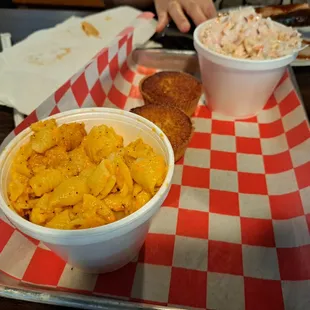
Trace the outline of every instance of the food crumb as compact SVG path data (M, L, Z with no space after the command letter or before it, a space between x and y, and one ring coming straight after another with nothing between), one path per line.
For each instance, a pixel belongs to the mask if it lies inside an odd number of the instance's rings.
M92 36L98 38L100 34L98 30L91 24L89 22L83 21L81 24L82 29L87 36Z

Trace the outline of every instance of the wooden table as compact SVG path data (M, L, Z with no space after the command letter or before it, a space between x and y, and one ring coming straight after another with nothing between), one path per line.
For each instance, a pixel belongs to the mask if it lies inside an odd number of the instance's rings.
M5 32L10 32L12 36L13 44L23 39L36 30L53 26L58 23L59 23L73 15L80 16L84 16L92 13L88 11L39 10L22 10L2 9L0 12L0 33ZM307 112L308 118L310 118L310 67L295 67L294 71ZM68 308L51 306L0 298L0 309L11 310L11 309L18 310L34 309L37 310L49 310L70 309ZM0 107L0 144L14 127L12 109L8 108ZM178 48L178 46L182 46L182 42L176 42L176 39L163 41L166 48Z
M73 7L102 8L104 7L104 1L100 0L13 0L13 3L17 5L39 5L52 6Z

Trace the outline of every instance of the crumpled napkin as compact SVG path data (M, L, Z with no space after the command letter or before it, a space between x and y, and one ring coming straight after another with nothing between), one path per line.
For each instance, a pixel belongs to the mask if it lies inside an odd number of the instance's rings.
M135 30L133 41L133 47L142 45L148 41L155 32L156 22L152 19L137 18L142 12L133 8L124 6L89 16L85 18L72 17L60 24L52 28L38 31L32 34L27 38L14 46L3 51L0 55L0 105L12 107L24 114L28 115L35 109L50 95L55 91L102 49L112 43L116 36L124 29L129 26L133 26ZM99 37L87 36L81 26L81 21L86 21L92 24L100 33Z

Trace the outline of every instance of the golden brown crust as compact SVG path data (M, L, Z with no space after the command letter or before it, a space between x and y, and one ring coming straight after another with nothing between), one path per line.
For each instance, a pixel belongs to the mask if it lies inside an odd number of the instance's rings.
M176 162L183 156L192 136L193 132L193 126L191 120L187 115L177 108L169 105L162 105L160 104L156 105L150 104L152 105L144 105L144 106L131 109L131 112L139 115L149 120L159 127L165 133L171 144L174 151L175 160Z
M163 71L154 74L143 79L140 83L140 91L145 102L145 104L159 104L176 106L189 116L192 116L198 104L202 91L201 83L191 75L183 72L167 71Z

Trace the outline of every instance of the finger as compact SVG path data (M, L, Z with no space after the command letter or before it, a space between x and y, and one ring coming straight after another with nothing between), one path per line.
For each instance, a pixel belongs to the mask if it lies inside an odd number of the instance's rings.
M207 18L207 17L202 10L202 9L195 1L189 0L182 0L182 4L186 12L192 19L195 24L198 25L204 22Z
M202 7L202 10L205 16L209 19L213 18L217 16L217 12L213 2L212 0L206 0Z
M167 10L167 6L164 0L163 1L157 0L158 1L154 1L155 5L156 13L157 13L158 21L156 29L157 32L162 32L169 22L168 14Z
M179 2L175 1L170 1L168 7L168 12L170 16L174 21L181 32L188 32L190 29L190 24L185 15L181 6Z
M169 21L168 18L168 13L164 11L157 13L158 17L158 21L156 29L156 32L160 32L164 30L164 29L167 25Z

